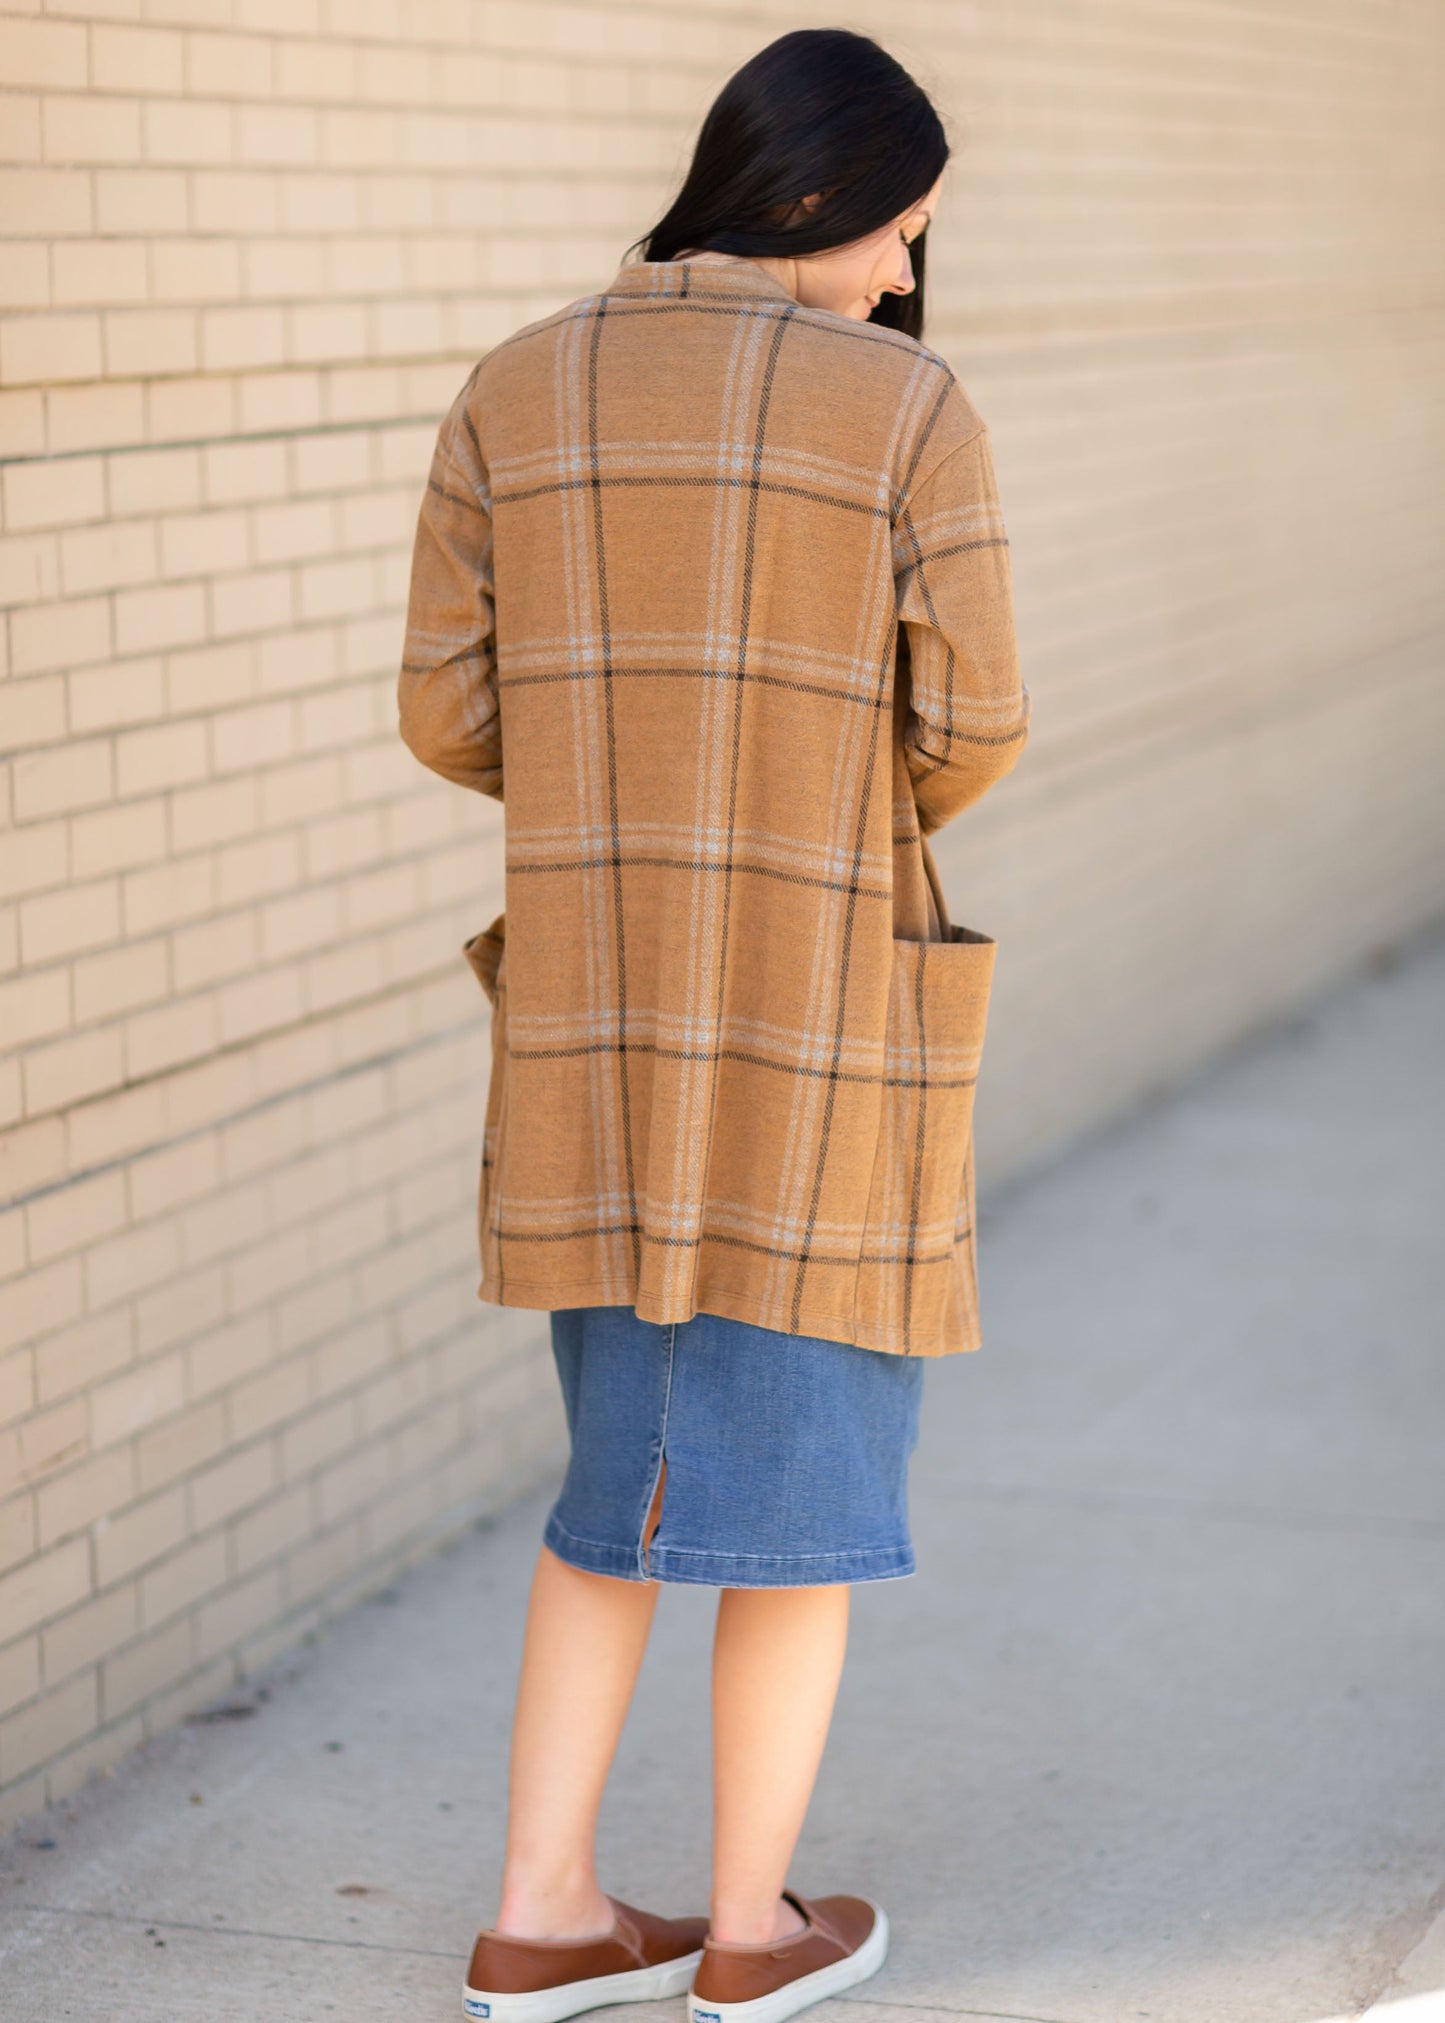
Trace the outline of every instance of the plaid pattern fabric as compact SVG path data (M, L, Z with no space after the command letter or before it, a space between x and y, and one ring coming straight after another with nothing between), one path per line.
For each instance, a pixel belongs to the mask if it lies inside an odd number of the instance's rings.
M1030 702L1017 668L1007 547L985 427L944 358L904 335L803 306L756 261L625 263L610 286L520 330L479 362L442 424L417 530L399 702L401 735L419 760L446 778L505 801L505 912L464 949L494 1009L480 1194L481 1299L539 1309L622 1303L663 1324L708 1312L892 1352L934 1355L978 1346L971 1118L995 949L990 936L949 924L926 838L1014 766L1027 734Z

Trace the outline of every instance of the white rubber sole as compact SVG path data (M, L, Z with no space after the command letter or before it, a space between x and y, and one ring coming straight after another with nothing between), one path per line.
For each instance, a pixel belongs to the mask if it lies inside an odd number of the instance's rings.
M853 1954L791 1982L765 1996L736 2003L709 2003L690 1995L688 2005L689 2023L780 2023L804 2009L863 1982L880 1969L888 1955L889 1921L881 1907L872 1903L876 1921L868 1937Z
M574 1982L555 1988L523 1993L494 1993L463 1986L463 2015L487 2023L558 2023L563 2019L601 2006L671 1997L687 1991L703 1956L700 1950L651 1967Z

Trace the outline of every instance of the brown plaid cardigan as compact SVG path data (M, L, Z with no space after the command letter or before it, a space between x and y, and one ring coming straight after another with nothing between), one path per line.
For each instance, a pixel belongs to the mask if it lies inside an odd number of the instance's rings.
M887 1351L931 1356L978 1347L971 1118L995 949L990 936L950 924L925 838L1015 765L1030 719L1015 648L1009 561L985 426L944 358L905 335L802 305L760 265L741 260L625 263L609 286L517 331L478 363L442 424L418 525L399 699L401 737L421 762L448 779L505 801L505 911L463 950L492 1004L492 1065L481 1157L479 1298L534 1309L620 1303L661 1324L706 1312Z

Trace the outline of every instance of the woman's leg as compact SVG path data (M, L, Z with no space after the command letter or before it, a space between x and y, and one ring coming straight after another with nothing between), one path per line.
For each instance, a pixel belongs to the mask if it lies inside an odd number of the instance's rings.
M724 1941L761 1944L800 1928L802 1919L780 1896L815 1781L832 1714L846 1647L850 1589L841 1585L789 1589L725 1589L720 1596L713 1659L714 1825L711 1936Z
M614 1915L599 1885L595 1868L595 1829L602 1795L647 1643L658 1594L657 1584L596 1575L567 1565L543 1546L534 1573L512 1735L507 1846L500 1910L494 1929L518 1937L584 1937L606 1932Z

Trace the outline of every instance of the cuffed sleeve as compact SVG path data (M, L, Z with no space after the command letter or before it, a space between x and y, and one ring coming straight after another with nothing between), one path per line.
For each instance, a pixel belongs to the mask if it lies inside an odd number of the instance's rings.
M442 777L502 800L503 763L494 617L493 545L490 482L467 404L470 381L441 425L416 528L398 701L400 736L419 761Z
M894 517L893 560L898 617L906 642L910 694L903 735L921 832L932 833L974 802L1014 767L1028 736L1031 702L1020 673L1016 646L1008 542L998 502L988 433L953 382L938 431L945 448L909 490Z

